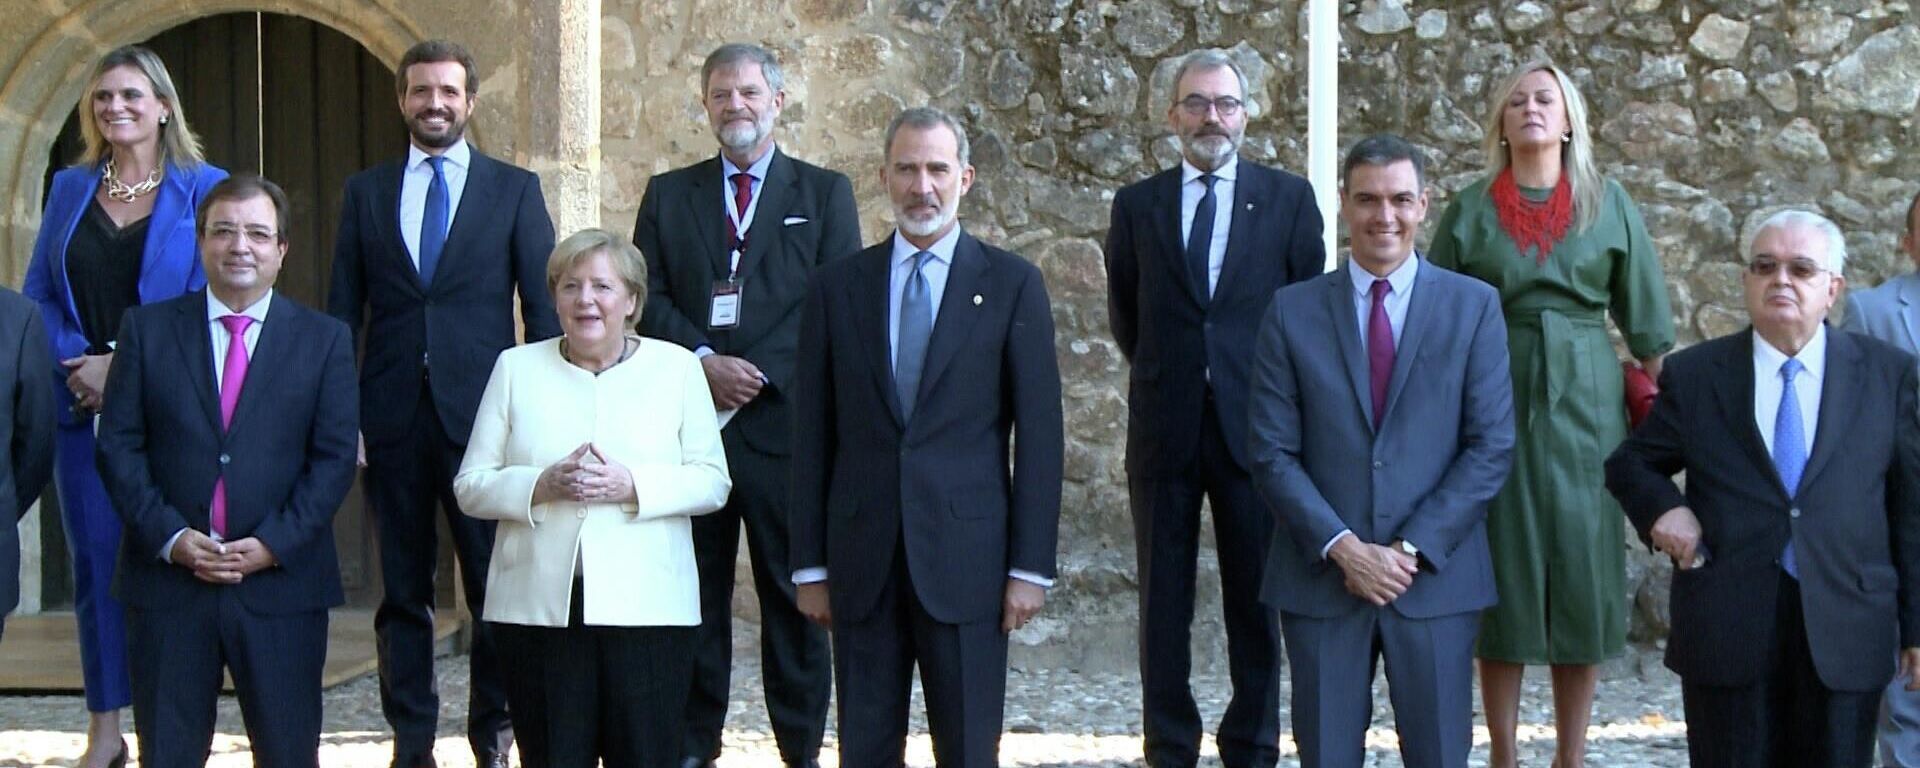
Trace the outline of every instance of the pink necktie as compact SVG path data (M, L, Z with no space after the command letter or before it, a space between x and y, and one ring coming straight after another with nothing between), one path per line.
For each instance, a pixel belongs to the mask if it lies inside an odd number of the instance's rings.
M229 427L248 371L249 359L245 342L245 333L254 321L251 317L243 315L227 315L218 318L229 334L229 343L224 363L220 392L220 404L223 429ZM227 508L223 477L217 479L213 494L210 517L210 532L217 538L224 538L226 532Z
M1395 358L1395 349L1391 326L1385 306L1385 300L1390 290L1389 282L1380 278L1371 285L1371 305L1367 344L1370 372L1370 379L1375 429L1379 428L1383 417Z

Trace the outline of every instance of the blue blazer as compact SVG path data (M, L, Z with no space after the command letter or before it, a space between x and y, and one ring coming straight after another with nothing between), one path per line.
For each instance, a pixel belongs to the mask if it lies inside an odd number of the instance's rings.
M205 291L128 311L121 327L98 439L97 462L104 485L126 527L114 591L129 604L150 609L181 604L211 590L233 590L248 608L263 615L327 609L344 602L331 522L354 480L358 402L352 338L345 324L274 293L230 426L222 428ZM208 532L213 488L224 472L229 503L228 539L256 537L276 556L278 566L254 574L232 587L202 583L185 568L164 563L157 554L182 527Z
M57 172L50 190L22 293L38 304L51 346L56 407L63 424L80 423L71 411L72 396L64 384L68 374L59 361L82 355L86 345L65 263L69 243L99 184L100 166L73 166ZM229 175L225 170L209 164L187 169L169 162L155 201L144 249L138 286L141 305L164 300L203 288L206 282L197 252L196 210L209 189Z
M1423 571L1390 607L1408 618L1427 619L1486 608L1496 600L1485 522L1489 500L1502 488L1511 467L1515 433L1506 327L1497 292L1485 283L1423 263L1416 274L1379 430L1375 431L1366 356L1362 348L1351 277L1346 267L1280 290L1273 299L1254 351L1250 420L1253 480L1277 517L1261 598L1284 612L1330 619L1371 605L1345 591L1342 570L1321 558L1321 548L1344 528L1366 543L1385 544L1400 538L1419 548Z

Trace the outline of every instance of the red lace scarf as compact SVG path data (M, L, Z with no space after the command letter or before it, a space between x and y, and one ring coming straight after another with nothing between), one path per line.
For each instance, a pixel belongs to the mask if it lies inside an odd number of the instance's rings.
M1525 197L1514 179L1512 168L1508 166L1492 182L1489 192L1502 230L1512 239L1519 253L1525 255L1531 247L1535 251L1537 263L1543 265L1550 251L1564 238L1572 223L1573 211L1569 181L1564 171L1546 201L1536 202Z

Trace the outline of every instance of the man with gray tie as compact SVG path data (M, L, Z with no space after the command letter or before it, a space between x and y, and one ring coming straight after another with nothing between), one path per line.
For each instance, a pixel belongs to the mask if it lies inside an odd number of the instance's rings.
M1878 286L1849 295L1842 329L1867 335L1898 347L1910 353L1920 353L1920 270L1890 278ZM1906 691L1906 678L1897 676L1886 690L1881 706L1878 736L1881 764L1890 768L1920 768L1920 693ZM1920 268L1920 253L1920 194L1916 194L1907 209L1905 230L1900 241L1901 251Z

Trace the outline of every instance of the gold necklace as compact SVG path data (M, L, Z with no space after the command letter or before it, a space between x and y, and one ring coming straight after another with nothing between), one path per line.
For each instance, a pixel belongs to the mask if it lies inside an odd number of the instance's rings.
M102 178L109 198L127 204L133 203L139 198L157 189L162 178L161 167L157 166L150 172L145 180L133 185L124 184L117 176L114 161L110 156L103 167Z

